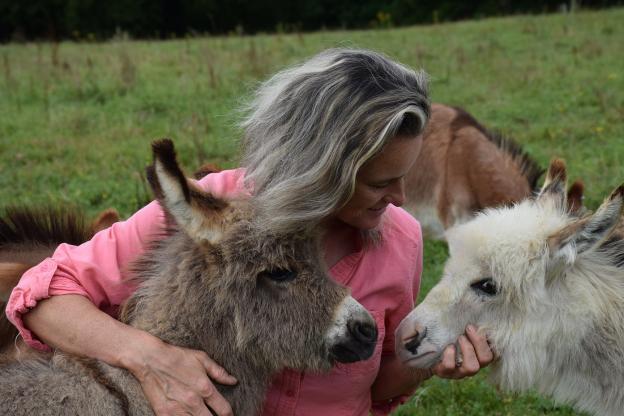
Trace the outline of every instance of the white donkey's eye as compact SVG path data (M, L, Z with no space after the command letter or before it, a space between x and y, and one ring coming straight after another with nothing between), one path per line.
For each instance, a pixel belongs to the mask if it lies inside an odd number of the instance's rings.
M487 278L475 282L470 285L472 289L482 295L491 296L495 296L498 292L498 288L496 284L492 278Z

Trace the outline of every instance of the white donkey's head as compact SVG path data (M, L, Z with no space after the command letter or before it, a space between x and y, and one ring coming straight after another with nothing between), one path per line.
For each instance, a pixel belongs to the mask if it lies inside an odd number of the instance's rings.
M570 347L565 345L573 337L576 341L604 309L613 291L600 288L610 287L606 271L620 269L624 260L622 240L611 235L622 213L624 187L618 188L593 215L581 217L571 214L566 202L565 164L556 159L550 166L544 186L536 198L526 200L513 206L486 210L470 221L446 232L450 254L440 281L430 292L424 301L403 320L396 333L396 351L403 361L412 367L427 368L437 363L445 347L456 342L468 323L476 325L486 332L503 365L505 360L516 360L524 364L515 368L525 367L525 373L516 377L531 385L539 367L545 363L548 349ZM510 388L526 388L509 379L501 382Z

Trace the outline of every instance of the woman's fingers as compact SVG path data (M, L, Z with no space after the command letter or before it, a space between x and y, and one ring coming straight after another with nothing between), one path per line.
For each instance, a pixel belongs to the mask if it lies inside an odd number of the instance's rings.
M212 360L205 352L170 345L157 340L153 349L143 348L144 357L137 362L145 363L133 372L137 377L149 402L157 416L167 416L180 414L198 416L232 416L233 412L230 405L213 383L226 384L236 384L236 379L227 373L225 369Z
M466 334L468 338L474 347L475 352L478 360L482 368L483 367L488 365L494 360L494 354L490 347L490 346L485 335L481 334L477 331L477 328L472 325L468 325L466 329Z
M456 378L455 374L457 370L456 365L456 354L454 345L450 345L445 348L442 354L441 359L432 369L433 374L443 378Z
M463 358L461 365L457 369L457 374L458 378L462 378L467 376L471 376L477 373L481 367L476 354L474 346L472 344L465 335L461 335L458 340Z
M233 385L238 382L235 377L231 376L227 371L208 356L205 352L201 351L197 351L198 359L202 364L210 378L221 384Z
M454 345L450 345L446 347L442 354L441 359L432 369L433 373L443 378L450 378L457 379L462 378L476 374L481 368L486 366L492 362L494 355L484 335L478 333L478 331L474 326L470 325L466 328L466 335L461 335L458 339L457 343L460 349L462 359L458 361L458 354Z
M207 379L203 379L198 385L198 391L203 399L203 403L211 408L217 416L232 416L233 413L230 405L222 396L211 381Z

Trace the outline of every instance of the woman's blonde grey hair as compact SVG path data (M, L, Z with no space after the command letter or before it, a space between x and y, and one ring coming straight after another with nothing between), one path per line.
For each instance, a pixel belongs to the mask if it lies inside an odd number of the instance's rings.
M315 226L333 214L349 200L354 190L357 173L364 163L380 152L387 141L395 136L415 137L422 131L428 119L430 110L427 94L427 75L422 71L415 71L391 60L382 54L368 50L346 49L329 49L300 64L279 72L260 86L248 108L247 118L243 121L244 134L242 163L246 170L246 182L252 188L261 219L274 232L291 232Z

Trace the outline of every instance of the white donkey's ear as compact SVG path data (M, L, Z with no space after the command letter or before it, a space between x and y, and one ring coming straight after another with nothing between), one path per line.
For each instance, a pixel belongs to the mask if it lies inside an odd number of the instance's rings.
M565 162L560 159L553 159L550 164L546 176L545 181L536 199L540 203L550 203L562 209L565 209L567 202L566 188L567 176Z
M167 138L152 143L153 159L153 164L147 168L147 178L156 197L160 202L167 213L185 233L198 242L206 241L213 244L219 241L223 234L223 227L222 214L228 203L198 188L185 177L177 162L173 142Z
M581 254L591 251L601 246L609 237L620 221L624 207L624 185L621 185L606 199L594 214L577 220L568 225L547 240L552 257L562 259L568 264L573 263L576 257Z

